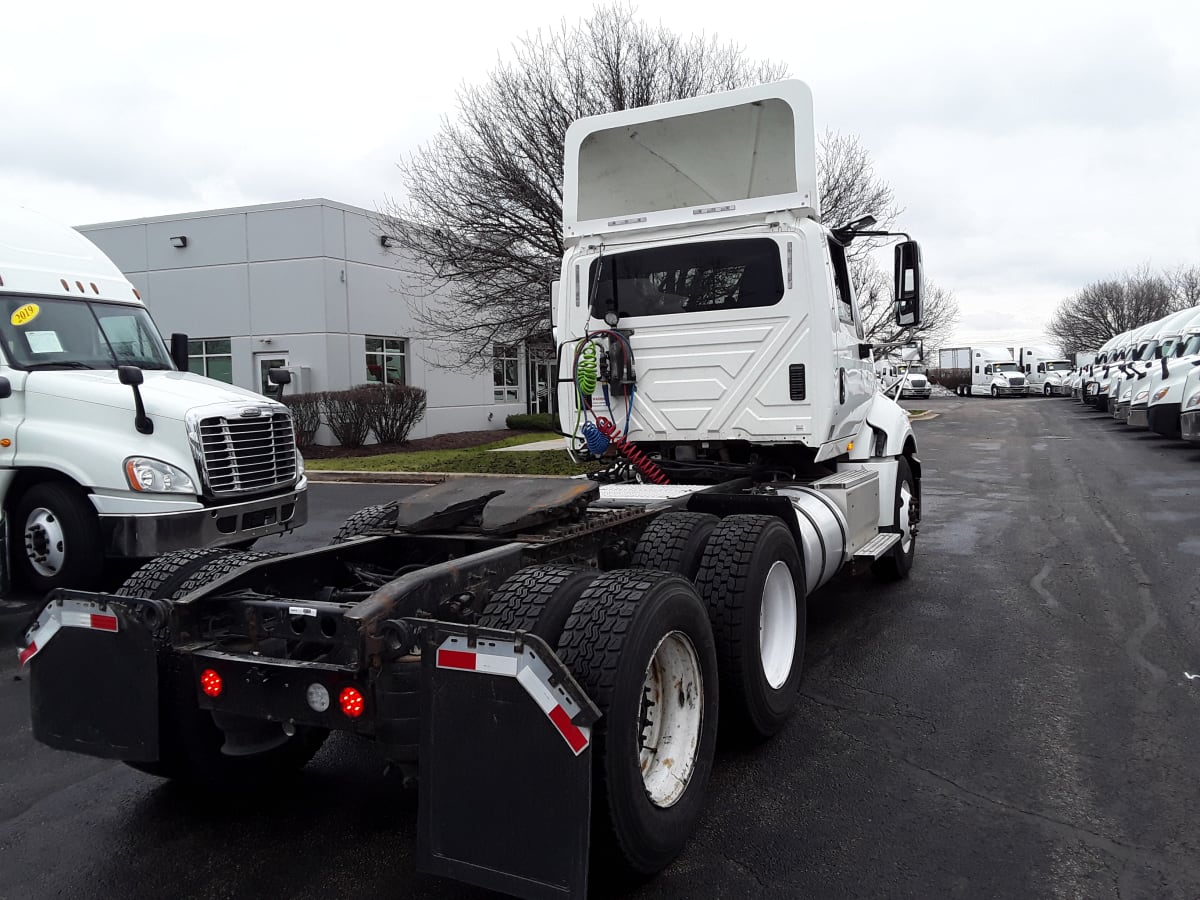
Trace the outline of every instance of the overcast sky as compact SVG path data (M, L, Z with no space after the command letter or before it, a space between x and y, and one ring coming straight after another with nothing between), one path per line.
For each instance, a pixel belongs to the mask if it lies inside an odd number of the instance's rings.
M921 241L929 276L956 293L963 311L955 341L1036 338L1057 302L1092 281L1148 264L1155 270L1200 264L1200 4L1192 2L958 2L754 3L661 0L639 3L640 16L683 32L703 32L738 42L750 56L782 61L813 88L818 128L859 135L905 211L898 224ZM404 191L395 163L435 135L442 116L454 116L456 88L481 80L519 36L587 14L591 2L447 3L165 2L55 2L6 4L0 65L0 196L74 225L318 196L371 209Z

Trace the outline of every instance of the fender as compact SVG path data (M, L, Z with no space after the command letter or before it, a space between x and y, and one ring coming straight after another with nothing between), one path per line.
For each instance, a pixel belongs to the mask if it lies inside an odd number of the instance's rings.
M874 458L899 456L905 453L916 454L915 436L907 412L894 401L878 392L874 397L863 423L854 439L854 449L848 454L851 461L866 461ZM880 433L884 436L882 448L876 447Z

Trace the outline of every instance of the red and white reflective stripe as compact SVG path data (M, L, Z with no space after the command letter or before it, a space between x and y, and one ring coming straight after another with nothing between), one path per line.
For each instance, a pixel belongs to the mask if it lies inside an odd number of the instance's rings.
M498 654L483 652L472 652L444 649L438 649L438 667L514 677L518 676L519 658L511 654Z
M51 638L63 627L76 627L117 633L119 625L116 615L108 613L97 613L87 609L71 609L52 604L43 611L34 627L28 635L26 647L18 651L19 664L23 666L47 645Z
M590 728L575 725L566 709L557 701L549 685L544 682L533 668L523 663L523 657L515 654L515 645L510 644L468 651L440 647L437 652L437 667L442 668L513 677L518 681L562 736L574 754L578 756L590 744Z

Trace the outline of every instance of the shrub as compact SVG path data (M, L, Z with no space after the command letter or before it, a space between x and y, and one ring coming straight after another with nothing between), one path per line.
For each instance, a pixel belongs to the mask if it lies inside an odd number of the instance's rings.
M282 400L289 408L292 418L297 446L302 449L312 446L321 423L321 395L314 393L284 395Z
M375 385L361 385L342 391L326 392L321 395L325 416L325 423L328 425L339 445L348 448L357 448L363 446L371 429L373 410L379 399L379 388Z
M537 414L522 414L510 415L506 417L506 427L515 430L546 431L557 431L559 426L556 415L546 413L539 413Z
M404 385L383 385L375 389L376 395L371 411L370 425L380 443L389 444L405 443L413 426L424 417L426 409L426 392L422 389Z

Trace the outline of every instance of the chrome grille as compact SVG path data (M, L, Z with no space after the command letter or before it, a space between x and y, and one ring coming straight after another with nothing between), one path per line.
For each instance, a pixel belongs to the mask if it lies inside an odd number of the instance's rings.
M199 423L199 438L208 491L215 497L261 491L292 484L296 477L295 439L290 414L283 412L254 417L214 416L201 419Z
M1025 383L1025 379L1022 377L1015 377L1010 382L1012 386L1023 386Z

